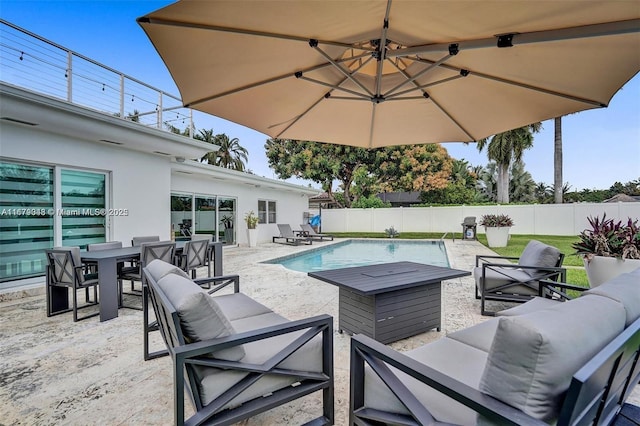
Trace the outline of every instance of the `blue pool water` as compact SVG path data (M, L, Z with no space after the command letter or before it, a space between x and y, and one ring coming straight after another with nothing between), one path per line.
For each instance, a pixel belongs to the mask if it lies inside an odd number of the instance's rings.
M271 260L265 263L281 264L289 269L302 272L307 272L348 267L362 266L374 264L402 261L409 261L429 264L437 266L450 267L443 241L415 241L407 240L403 241L395 240L349 240L344 242L310 250L304 253Z

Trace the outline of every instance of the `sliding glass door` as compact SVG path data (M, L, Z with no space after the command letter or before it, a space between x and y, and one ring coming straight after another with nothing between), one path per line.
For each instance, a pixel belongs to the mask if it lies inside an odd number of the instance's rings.
M228 244L234 244L236 240L235 235L236 213L236 199L211 195L171 193L171 222L176 238L188 238L192 233L209 234L213 235L215 240ZM188 226L189 232L185 231Z
M44 250L58 245L71 246L79 246L84 250L87 244L106 241L106 217L108 185L107 175L103 173L49 166L0 161L0 289L11 286L9 281L43 275L46 269Z

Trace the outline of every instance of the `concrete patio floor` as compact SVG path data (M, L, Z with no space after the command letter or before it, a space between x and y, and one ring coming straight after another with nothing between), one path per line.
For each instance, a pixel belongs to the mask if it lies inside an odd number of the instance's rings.
M0 293L0 425L26 424L31 425L67 424L72 425L102 424L109 425L168 425L173 423L173 405L171 360L167 357L145 362L142 356L142 311L121 308L118 318L102 323L96 317L74 324L70 313L47 318L45 312L45 299L43 294L15 299ZM338 307L338 288L275 264L263 264L262 261L330 244L324 241L310 247L264 244L255 248L233 247L224 249L224 274L240 274L240 290L288 319L299 319L325 313L334 316L335 399L336 425L346 425L348 421L349 369L349 335L337 333ZM391 347L401 351L408 350L487 319L479 315L479 302L474 297L472 277L467 277L443 282L443 327L441 332L432 331L393 343ZM320 414L321 397L318 393L242 422L247 425L298 425ZM490 250L475 241L446 240L446 245L451 267L471 271L477 254L493 254ZM640 393L637 388L630 402L640 405ZM160 336L156 333L152 349L162 347ZM191 404L187 402L188 415L192 413Z

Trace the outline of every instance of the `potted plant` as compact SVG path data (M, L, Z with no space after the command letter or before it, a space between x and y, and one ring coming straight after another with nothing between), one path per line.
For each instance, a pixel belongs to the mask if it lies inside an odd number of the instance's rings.
M224 227L224 238L226 243L228 244L232 244L234 239L233 222L233 217L229 215L224 215L220 220Z
M248 242L250 247L255 247L257 244L257 229L256 229L259 219L257 215L252 211L250 211L245 214L244 219L247 225L247 230Z
M479 224L485 227L485 231L489 247L506 247L509 235L509 229L514 224L512 219L507 214L488 214L482 216Z
M607 219L604 213L601 220L599 217L587 217L590 227L579 234L579 241L572 245L578 255L582 255L590 287L595 287L612 278L623 273L632 271L640 267L640 229L638 225L638 220L628 219L626 224L621 221L616 222L612 219Z

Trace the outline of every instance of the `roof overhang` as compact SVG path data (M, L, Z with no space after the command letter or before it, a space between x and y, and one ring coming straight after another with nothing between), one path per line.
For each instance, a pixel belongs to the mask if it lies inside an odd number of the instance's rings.
M151 128L144 125L80 106L52 97L27 90L4 83L0 83L0 123L11 123L23 126L36 128L44 131L98 143L108 143L122 148L154 154L189 159L202 157L208 152L218 150L217 146L155 128Z
M277 180L262 177L252 174L224 168L194 161L175 162L175 159L172 163L172 174L193 175L203 176L212 179L240 184L248 185L258 189L270 189L291 192L306 195L310 197L318 195L320 190Z

